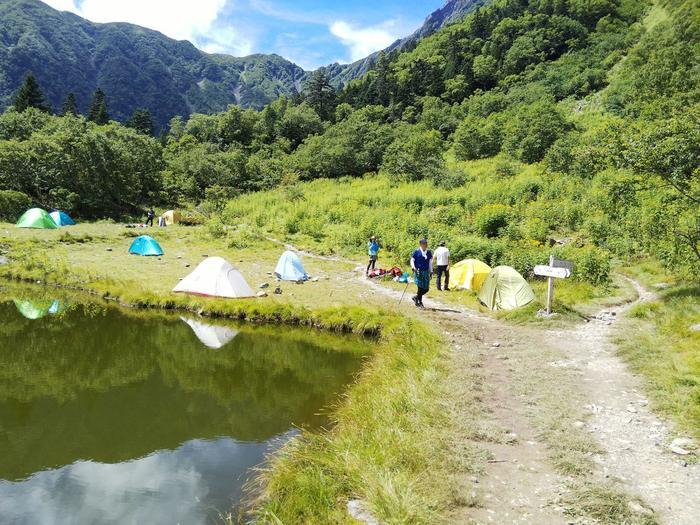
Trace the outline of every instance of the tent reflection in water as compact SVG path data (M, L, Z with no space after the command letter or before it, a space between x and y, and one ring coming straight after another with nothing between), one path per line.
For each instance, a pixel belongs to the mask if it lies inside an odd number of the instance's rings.
M180 317L181 320L188 324L202 344L211 349L219 349L227 344L238 335L238 331L225 326L207 324L197 320Z
M450 278L449 287L453 289L461 289L479 291L491 271L491 267L481 261L473 259L466 259L456 264L450 268Z
M478 299L491 310L512 310L526 305L535 300L535 295L527 281L513 268L508 266L500 266L493 269L486 279L478 295Z
M256 296L240 272L224 259L220 257L209 257L199 264L195 270L186 277L174 288L172 292L212 297L233 298L246 298Z
M308 275L298 255L291 251L285 251L280 258L277 265L274 273L279 279L287 281L304 281L308 280Z
M23 299L15 299L14 303L17 309L22 316L30 320L36 320L44 317L47 315L53 315L59 313L61 308L60 302L57 300L36 301Z

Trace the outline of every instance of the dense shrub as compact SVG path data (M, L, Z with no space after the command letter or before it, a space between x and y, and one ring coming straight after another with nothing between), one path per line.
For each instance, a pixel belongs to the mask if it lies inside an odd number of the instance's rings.
M500 204L485 205L474 214L473 220L476 231L485 237L492 238L500 236L505 228L508 226L511 219L512 209L508 206Z
M0 190L0 220L15 222L27 209L31 207L32 202L30 197L23 193L11 190Z

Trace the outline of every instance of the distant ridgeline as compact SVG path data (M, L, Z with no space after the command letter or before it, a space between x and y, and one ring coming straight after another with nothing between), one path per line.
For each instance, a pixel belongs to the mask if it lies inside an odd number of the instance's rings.
M276 55L254 55L243 58L202 53L189 42L173 40L156 31L125 23L95 24L70 13L57 11L37 0L1 0L0 6L0 107L6 107L28 72L36 76L51 106L58 109L69 92L75 93L78 109L85 110L96 88L100 87L106 93L110 116L123 122L137 108L147 108L152 114L157 127L162 127L175 115L188 115L193 112L220 112L233 103L246 107L260 108L281 95L291 95L300 87L305 74L302 68Z
M259 54L241 58L220 54L212 55L201 52L188 42L173 40L156 31L125 23L96 24L70 13L57 11L37 0L1 0L0 8L0 108L6 107L27 73L33 73L42 87L48 103L57 111L69 93L74 93L78 109L85 111L94 92L99 87L105 92L111 117L123 122L138 108L149 109L157 129L162 129L173 116L224 111L229 104L258 109L280 96L292 96L303 89L303 82L309 75L303 69L279 56ZM390 49L402 48L467 13L486 0L449 0L445 6L431 15L424 26L409 38L396 42ZM328 66L332 85L339 86L365 73L376 62L377 54L353 64Z

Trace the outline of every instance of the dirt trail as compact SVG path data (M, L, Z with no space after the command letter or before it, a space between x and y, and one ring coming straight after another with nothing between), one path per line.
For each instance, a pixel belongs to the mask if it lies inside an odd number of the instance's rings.
M526 345L541 345L553 347L562 359L542 365L571 368L577 380L575 387L586 401L584 407L590 415L584 425L604 451L594 457L599 467L596 477L616 480L630 494L638 497L656 512L662 523L670 525L697 525L700 521L700 464L688 465L684 458L671 453L668 446L673 437L671 428L650 410L647 399L642 394L643 387L641 379L632 374L615 352L614 338L622 314L638 302L651 300L655 297L635 281L631 281L640 296L633 303L603 310L591 322L566 330L552 330L541 332L527 328L507 326L468 309L448 306L435 299L426 299L427 310L418 315L438 324L447 317L460 320L462 334L449 334L453 342L477 330L486 348L494 341L505 341L506 351L516 353ZM526 416L525 400L512 388L512 377L500 357L503 353L483 350L483 376L491 391L485 402L495 424L518 436L511 442L482 444L492 455L493 461L488 463L485 474L475 481L480 490L482 500L478 508L468 510L455 517L456 524L468 518L478 523L572 523L558 503L566 491L565 480L554 471L547 458L547 451ZM397 298L397 292L370 281L373 289Z
M618 356L613 341L621 315L636 303L655 298L637 282L630 280L638 292L638 299L629 304L605 309L590 322L570 329L546 330L529 327L510 326L466 308L447 305L435 299L435 292L425 299L426 311L414 310L408 291L401 310L436 324L449 340L455 352L472 351L481 354L481 373L487 389L483 401L491 417L491 423L505 439L485 439L480 445L490 453L491 459L482 475L470 477L470 484L480 496L477 508L463 508L452 517L455 523L491 523L508 524L535 523L589 523L585 520L572 521L559 502L567 491L565 479L556 473L549 460L547 447L540 439L530 416L537 408L531 399L524 398L515 386L517 359L535 347L546 349L541 355L557 355L556 361L540 362L541 367L554 366L568 369L574 384L567 386L571 396L590 416L582 423L604 452L594 457L598 467L595 478L616 480L628 494L636 496L656 512L661 522L670 525L697 525L700 521L700 464L688 465L683 457L675 455L667 448L673 437L671 427L651 411L642 392L642 381L632 373ZM398 301L402 293L358 276L373 292ZM532 354L522 362L532 367ZM509 355L514 361L508 364Z
M678 525L694 525L700 523L700 464L688 465L684 457L673 454L668 447L673 437L671 428L650 410L648 400L644 397L642 380L631 373L616 353L612 339L618 330L618 318L636 302L654 300L654 295L645 290L637 281L630 281L638 291L639 299L634 303L606 310L586 325L567 331L551 331L551 335L564 343L562 347L569 360L566 366L574 367L580 372L581 386L589 402L586 407L591 414L586 426L607 453L595 457L603 475L619 479L630 492L638 495L657 512L663 523Z

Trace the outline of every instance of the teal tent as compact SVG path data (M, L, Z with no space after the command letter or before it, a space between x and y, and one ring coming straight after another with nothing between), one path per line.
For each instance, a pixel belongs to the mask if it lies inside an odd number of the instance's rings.
M38 208L32 208L24 213L17 222L15 226L22 228L51 229L58 229L57 225L51 217L45 210Z
M164 254L163 250L157 241L151 237L146 235L138 237L134 240L129 249L130 254L145 256L160 256Z
M58 226L70 226L76 224L74 220L66 213L62 211L57 210L50 213L50 216Z
M276 276L281 280L290 281L303 281L308 280L308 276L300 259L296 253L289 251L285 251L279 259L275 272Z

